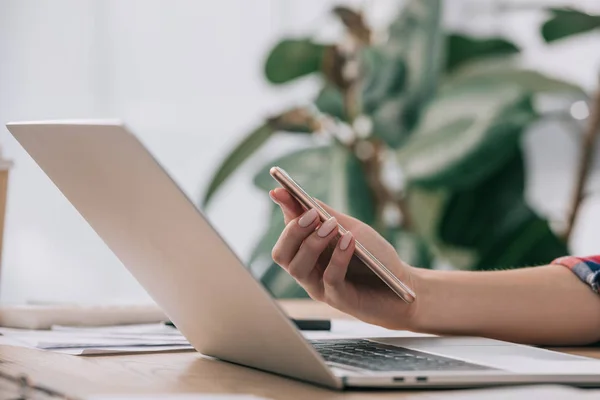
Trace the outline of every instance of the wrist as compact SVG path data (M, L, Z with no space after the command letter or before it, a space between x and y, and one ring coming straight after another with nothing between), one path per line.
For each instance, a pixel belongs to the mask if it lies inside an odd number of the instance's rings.
M431 284L431 277L435 275L435 271L421 268L410 267L410 282L416 295L414 302L410 304L407 319L408 330L416 332L426 332L432 329L427 320L428 310L434 302L432 298L435 294Z

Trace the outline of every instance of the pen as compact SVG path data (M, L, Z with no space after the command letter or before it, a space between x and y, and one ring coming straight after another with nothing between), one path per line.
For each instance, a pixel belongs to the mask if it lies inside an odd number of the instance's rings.
M327 331L331 330L331 321L323 319L292 319L292 322L296 325L298 329L305 331ZM175 327L174 323L170 321L166 321L164 325Z

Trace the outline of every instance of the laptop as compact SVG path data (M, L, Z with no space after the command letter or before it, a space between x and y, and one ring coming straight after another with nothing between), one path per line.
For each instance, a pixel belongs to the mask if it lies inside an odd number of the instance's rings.
M120 122L79 121L8 123L11 133L170 318L199 353L219 359L335 389L362 388L391 388L474 387L511 384L556 383L584 386L600 386L600 361L502 341L473 337L441 337L435 336L316 340L307 340L237 257L205 218L136 137Z

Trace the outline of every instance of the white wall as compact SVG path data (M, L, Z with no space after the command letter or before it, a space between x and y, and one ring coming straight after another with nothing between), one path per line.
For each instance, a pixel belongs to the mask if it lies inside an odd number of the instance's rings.
M262 60L269 47L285 32L301 33L315 27L307 25L328 8L328 2L312 1L309 7L302 6L303 1L260 0L199 1L146 1L61 0L55 1L1 0L0 8L0 121L39 119L113 117L125 119L191 198L198 199L218 162L239 139L264 117L311 93L311 81L284 91L269 87L262 77ZM16 163L11 176L2 270L0 297L4 302L42 301L147 301L146 295L102 242L2 126L0 139L6 155ZM230 182L219 195L210 211L210 218L242 257L246 257L264 226L263 215L269 205L251 185L251 167L259 167L260 161L256 160ZM291 144L275 141L268 150L282 151Z
M199 198L216 165L231 147L265 115L307 98L315 87L310 80L283 90L266 85L262 77L262 60L267 49L282 35L318 31L321 38L334 36L337 30L325 13L335 1L308 0L223 0L219 1L115 0L58 0L52 1L0 0L0 122L34 119L115 117L124 119L194 200ZM147 296L109 250L5 130L0 127L0 140L6 156L16 162L11 174L0 292L1 302L23 302L29 300L97 302L148 301ZM252 171L263 162L258 156L221 191L208 215L240 256L246 257L264 226L268 201L250 185ZM530 40L528 60L590 87L594 81L594 67L600 66L600 54L597 37L586 38L578 49L564 48L549 52ZM546 198L553 204L554 196L549 194L554 173L568 180L569 165L558 163L537 170L557 172L540 173L534 199ZM579 230L575 250L592 252L600 230L590 225ZM371 17L378 22L388 19L395 0L366 1ZM269 151L284 152L294 141L274 140L262 154ZM600 220L600 206L585 208L585 220ZM528 30L520 21L512 22L499 33L513 33L515 29ZM575 147L571 146L566 158L573 160ZM566 147L559 142L550 152ZM564 207L564 201L559 199L554 208Z

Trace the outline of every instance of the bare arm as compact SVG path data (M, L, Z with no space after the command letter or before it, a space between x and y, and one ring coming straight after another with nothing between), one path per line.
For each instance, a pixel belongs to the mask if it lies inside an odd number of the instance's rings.
M313 299L321 301L364 321L394 329L403 329L438 334L481 336L528 344L551 345L581 345L600 341L600 297L566 266L552 265L513 270L482 272L425 270L411 267L400 260L396 251L389 243L369 226L322 204L349 232L338 243L332 242L334 233L329 222L321 225L315 213L307 212L282 188L271 192L271 196L282 208L287 225L273 250L273 259L294 277ZM349 273L366 270L364 265L353 258L354 237L364 245L400 279L414 289L417 295L416 301L410 305L404 302L379 280L367 280L364 275ZM600 264L600 258L594 258L594 264Z
M414 282L418 296L411 323L414 330L431 333L482 336L529 344L556 345L578 345L600 341L600 297L596 294L565 267L553 265L539 267L502 271L479 272L414 270Z

